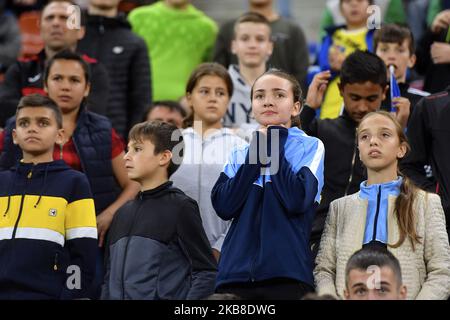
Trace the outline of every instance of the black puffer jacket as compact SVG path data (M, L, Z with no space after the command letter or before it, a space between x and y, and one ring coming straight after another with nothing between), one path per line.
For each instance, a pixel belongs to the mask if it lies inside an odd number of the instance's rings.
M125 138L133 125L141 121L146 108L151 104L151 84L150 69L147 48L145 42L131 31L131 27L122 14L113 19L101 16L87 15L86 35L78 44L79 50L99 60L106 68L109 75L110 89L107 114L117 132Z
M366 172L359 157L356 142L356 133L357 123L350 118L346 111L336 119L326 119L322 120L315 118L315 110L305 105L301 114L301 119L302 129L309 135L319 138L323 143L325 147L324 176L324 185L321 196L321 201L316 211L316 215L313 224L311 239L313 245L317 245L320 240L329 206L332 201L339 198L359 191L360 183L366 179ZM312 249L314 254L318 250L316 246Z
M403 173L409 177L419 186L425 190L432 192L437 192L441 197L443 207L446 214L447 227L449 230L450 224L450 150L449 146L450 140L450 85L445 91L431 95L422 99L416 106L414 112L411 114L407 134L411 151L400 164ZM428 180L423 167L430 162L434 174L438 183L438 187Z

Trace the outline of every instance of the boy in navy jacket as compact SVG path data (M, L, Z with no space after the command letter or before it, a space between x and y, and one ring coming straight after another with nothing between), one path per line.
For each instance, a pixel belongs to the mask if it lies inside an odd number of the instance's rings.
M12 169L0 172L0 261L0 299L72 299L86 298L94 276L97 247L97 234L95 208L88 181L85 175L72 169L61 160L53 161L53 148L55 144L62 142L62 115L56 103L47 97L36 94L21 98L17 108L16 119L16 127L13 131L14 143L20 146L23 156L22 160Z

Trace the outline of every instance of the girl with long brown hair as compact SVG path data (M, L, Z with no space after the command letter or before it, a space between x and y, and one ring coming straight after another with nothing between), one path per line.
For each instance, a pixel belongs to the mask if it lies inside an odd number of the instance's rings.
M316 206L319 201L323 183L323 167L324 147L319 139L308 136L297 127L292 127L292 117L298 115L301 106L302 94L298 81L291 75L279 70L270 69L258 78L251 89L252 112L259 126L248 146L233 151L216 182L211 194L212 203L218 215L223 219L232 222L223 244L216 282L216 293L232 293L244 299L256 300L275 299L295 300L314 290L312 268L313 264L309 242L309 236Z
M362 182L359 192L336 200L331 203L317 258L317 265L314 271L315 280L319 294L328 293L342 298L345 285L345 267L350 256L362 247L371 246L384 247L396 256L402 268L403 283L407 286L407 299L447 299L450 294L450 249L445 224L445 217L439 196L428 193L414 186L410 180L398 171L398 162L409 150L407 139L400 124L390 113L380 111L367 114L362 120L357 130L357 140L361 160L367 169L367 181ZM384 290L382 285L379 290Z
M219 176L227 159L233 148L245 144L244 140L240 139L231 129L223 127L223 119L233 92L233 83L227 71L222 65L215 63L203 63L193 71L186 85L186 96L190 111L190 115L185 119L183 124L184 154L180 168L170 177L175 186L181 189L198 203L204 228L215 257L219 259L221 249L229 224L218 217L212 206L210 194L215 182Z

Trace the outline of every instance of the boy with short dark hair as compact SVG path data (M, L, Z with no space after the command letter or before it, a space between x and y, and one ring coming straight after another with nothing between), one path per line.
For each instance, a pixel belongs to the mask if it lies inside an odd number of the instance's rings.
M298 81L302 88L302 92L305 92L305 83L309 61L309 57L307 41L304 30L300 25L290 19L280 16L273 6L274 0L247 0L246 3L249 12L257 13L262 15L269 21L271 29L274 46L272 54L267 62L267 68L274 68L283 70L293 75ZM235 23L237 19L232 19L221 25L216 41L214 50L213 61L221 64L228 68L230 64L237 63L236 57L231 51L231 43L233 39L234 29Z
M372 247L370 248L364 248L357 251L351 256L346 265L345 278L346 287L344 291L345 300L405 300L407 295L407 288L402 282L402 276L400 264L397 258L385 248L378 248Z
M0 299L63 299L86 298L94 276L97 245L97 234L95 210L89 184L85 175L72 169L61 160L53 161L53 150L55 143L63 142L62 114L56 103L47 97L34 94L21 98L16 113L16 127L12 132L14 143L20 146L23 156L22 160L13 168L0 172L0 252L1 269L0 278Z
M385 24L374 33L374 51L385 63L387 67L394 66L394 75L399 87L401 97L395 98L394 105L399 108L410 109L411 114L416 103L423 97L429 95L429 93L410 87L406 80L408 70L414 67L416 60L414 40L413 34L407 26L403 26L396 24ZM385 100L382 103L382 110L391 111L391 96L387 95ZM401 124L405 126L406 122ZM407 100L409 100L409 105Z
M319 138L325 144L325 158L324 173L325 181L321 196L321 201L317 209L312 229L311 244L314 257L317 252L329 205L333 200L358 191L360 187L360 183L366 179L366 174L358 155L358 151L356 143L356 129L360 120L368 113L379 109L385 97L387 86L387 73L385 64L379 57L370 52L357 50L346 58L342 66L340 77L339 90L344 102L344 110L342 115L335 119L315 119L316 111L320 106L330 77L329 71L318 73L314 78L309 88L305 104L300 115L302 128L307 134ZM397 118L405 116L398 111Z
M253 12L248 12L239 17L234 26L234 33L231 48L232 53L236 55L238 60L238 64L230 64L228 71L233 81L233 85L234 89L227 112L224 118L224 125L228 127L240 128L245 129L256 128L257 124L255 120L251 115L251 102L250 95L251 87L257 78L263 74L266 70L266 63L272 54L273 46L270 23L263 15Z
M116 212L108 237L106 259L107 269L101 299L148 299L152 300L183 299L204 299L214 292L216 265L209 243L203 228L197 203L178 189L173 187L168 177L176 171L181 163L183 144L182 135L175 126L159 121L151 121L135 125L129 133L128 153L124 157L129 178L140 183L141 191L136 199L127 203Z

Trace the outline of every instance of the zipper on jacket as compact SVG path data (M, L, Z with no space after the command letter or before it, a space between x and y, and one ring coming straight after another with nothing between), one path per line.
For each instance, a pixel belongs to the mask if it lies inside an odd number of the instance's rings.
M58 270L58 253L55 254L54 263L53 270L56 271Z
M136 223L139 219L138 218L140 208L143 202L142 193L139 198L140 202L137 209L136 210L136 214L134 218L133 222L132 222L127 234L127 241L125 246L124 257L123 255L122 272L121 282L122 290L122 295L121 300L125 300L125 280L124 282L125 276L126 259L127 257L129 244L132 230L133 230Z
M353 178L354 167L356 160L357 147L356 134L356 130L355 132L355 139L354 150L352 159L350 176L349 177L347 186L345 190L344 196L348 195L349 189L351 185Z
M23 209L23 205L25 197L25 193L26 187L21 197L21 200L19 209L19 213L16 221L14 227L12 235L12 239L16 239L15 238L18 226L22 213ZM32 178L34 165L30 171L27 175L27 183L28 185L28 180Z
M59 145L58 143L60 151L59 154L59 159L62 160L63 160L63 151L64 143L60 143Z
M104 20L102 16L100 19L101 20L100 23L99 28L99 32L102 36L105 33Z
M88 177L89 182L90 184L90 180L84 164L84 162L80 152L79 153L79 149L77 145L76 139L74 135L76 129L75 129L72 135L72 141L75 147L75 149L80 160L81 168L83 173Z
M379 211L380 207L381 193L381 186L380 184L378 191L377 200L377 204L375 217L374 224L373 232L372 241L376 241L376 234L378 222Z
M13 230L12 239L14 239L16 235L17 228L21 217L23 206L25 195L22 195L21 200L21 201L19 209L19 214L15 223L14 229Z

